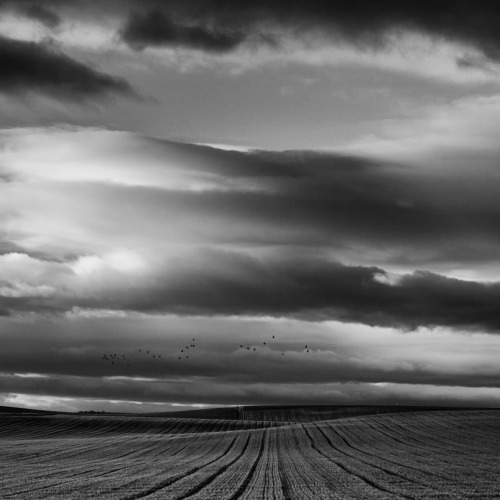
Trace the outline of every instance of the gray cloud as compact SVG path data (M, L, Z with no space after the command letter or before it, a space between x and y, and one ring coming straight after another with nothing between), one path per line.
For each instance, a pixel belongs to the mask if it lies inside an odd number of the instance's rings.
M497 261L500 244L500 205L494 171L478 166L471 172L443 172L423 165L408 167L335 154L316 154L311 152L275 153L256 152L247 154L159 141L142 140L132 149L124 139L116 139L123 151L104 151L108 162L120 167L105 173L105 164L99 168L95 182L79 182L71 188L86 209L72 212L78 224L87 225L91 214L104 216L110 203L120 209L115 212L112 225L105 217L91 223L93 233L102 229L102 236L123 235L132 246L134 238L152 240L157 238L174 239L179 243L228 244L260 246L300 247L330 252L340 261L346 256L370 263L425 267L436 264L463 266ZM47 190L47 199L36 209L48 212L52 199L61 197L61 191ZM185 185L208 185L207 189L188 190L171 187L170 181ZM129 182L129 157L143 166ZM73 201L63 197L60 202L73 206ZM79 174L65 167L69 177ZM114 181L110 184L100 180L106 176ZM88 180L92 180L90 167L85 173ZM377 257L366 257L368 248Z
M233 50L241 44L245 38L243 34L227 30L211 29L206 26L194 26L177 24L170 19L167 14L158 9L143 14L139 13L130 17L122 32L122 37L128 44L136 49L142 49L148 46L179 46L221 53Z
M16 207L16 215L5 214L5 224L18 229L2 237L3 266L6 274L1 290L0 309L4 315L34 312L65 312L74 308L122 310L189 315L224 315L293 316L313 321L330 319L406 329L440 326L498 332L500 325L496 311L500 284L453 279L437 272L413 271L417 269L473 269L498 262L500 210L495 170L480 166L473 172L449 172L424 166L408 167L342 155L305 152L268 153L264 152L238 153L113 133L65 132L42 136L44 150L62 140L79 144L74 153L68 145L68 157L45 160L50 167L40 172L36 162L19 162L16 196L6 191L7 206ZM12 150L10 162L20 158L38 158L38 149L30 150L22 140L16 153L16 135L23 137L23 131L8 135ZM50 234L41 232L39 219L34 213L51 221ZM34 184L24 180L42 178L44 188L33 198ZM69 239L64 236L71 227L86 236ZM112 147L102 149L101 134L110 136ZM34 248L21 243L31 241L34 233L39 244ZM395 266L403 268L396 277L386 272ZM6 176L12 167L5 165ZM341 262L359 262L358 266Z
M212 252L198 261L176 262L176 270L152 287L139 287L135 293L130 294L117 292L115 297L81 301L81 307L98 307L155 312L170 312L180 314L221 315L252 315L293 316L311 320L336 320L362 323L373 326L389 326L406 329L440 326L471 328L493 332L500 332L500 320L497 313L497 306L500 299L500 284L487 284L457 280L426 272L404 275L396 285L383 282L387 275L384 270L374 267L348 266L336 263L308 260L287 260L282 258L276 261L266 262L232 254Z
M204 243L221 244L302 246L312 248L328 248L339 255L352 250L361 259L359 248L369 248L380 255L382 266L386 257L393 264L424 266L440 262L458 264L493 261L497 258L500 239L497 228L500 223L500 205L496 196L496 184L487 171L483 176L467 175L450 180L449 175L439 175L422 167L420 171L360 159L334 155L298 154L244 154L218 152L212 156L193 148L192 153L200 158L206 154L206 165L200 173L220 176L221 184L228 183L228 189L193 192L133 189L118 191L103 189L102 197L107 196L121 206L125 204L125 197L132 197L138 205L164 216L164 234L180 225ZM135 223L133 215L128 224ZM174 220L167 216L176 213ZM256 188L247 190L246 185Z
M61 24L61 19L57 13L50 9L42 5L30 3L22 4L18 4L19 12L27 17L35 20L43 24L48 28L53 29L57 28Z
M224 405L247 404L276 404L278 400L283 404L318 404L318 401L328 401L334 404L360 404L394 404L396 400L401 404L410 404L417 401L421 404L429 404L433 401L442 404L470 405L475 399L479 405L491 406L498 403L498 396L485 391L476 395L473 388L455 388L443 385L437 395L433 394L434 385L395 384L385 388L378 388L362 383L331 383L327 384L303 382L299 383L274 383L269 381L240 384L236 382L226 381L197 379L195 383L183 381L153 382L146 383L127 379L117 380L97 378L75 377L42 378L38 379L4 377L0 377L0 393L11 393L75 398L78 406L78 398L93 398L97 399L147 402L182 403L188 404L193 403Z
M398 354L387 345L383 358L375 351L378 342L367 342L364 348L348 345L341 349L330 345L327 338L319 340L304 339L312 349L307 353L287 336L286 329L281 329L277 335L281 337L276 347L267 338L267 348L255 338L247 338L248 332L241 331L237 338L218 338L212 333L209 337L210 345L203 345L205 338L198 337L198 348L190 352L189 360L178 360L179 346L183 346L180 340L167 337L154 339L146 334L130 339L115 336L113 345L104 338L88 339L71 339L71 346L63 339L58 339L58 349L54 347L50 333L44 332L44 342L37 342L35 331L16 338L30 339L36 349L7 349L0 354L3 370L0 377L10 377L10 383L24 384L24 387L15 387L16 391L23 392L27 385L45 384L58 377L104 378L109 385L128 383L135 384L138 389L145 382L159 385L168 384L179 389L187 384L233 383L241 386L271 382L275 384L387 383L500 388L498 369L492 367L477 369L484 359L472 356L470 363L457 369L453 364L454 352L443 353L441 362L435 359L426 363L409 351L410 344ZM127 361L116 361L114 365L102 359L103 353L125 353ZM137 349L146 347L153 352L162 354L162 358L154 358L138 353ZM258 351L249 353L244 349L239 349L240 342L257 346ZM106 330L118 330L118 326L107 321ZM281 357L281 350L286 351L286 356ZM0 391L8 389L6 382ZM130 397L139 398L137 392Z
M307 152L236 152L109 133L72 150L72 135L41 139L42 148L32 151L33 137L15 147L16 130L7 137L0 172L0 266L0 317L3 345L0 390L30 394L194 402L225 403L316 402L337 390L339 402L395 400L389 389L381 395L379 384L423 384L423 402L436 385L477 389L498 387L498 377L485 334L470 351L437 353L436 338L447 336L448 347L466 345L461 331L499 333L500 284L453 279L442 274L446 271L488 277L482 266L498 267L500 211L496 149L478 155L466 141L454 140L471 154L454 153L460 168L434 168L419 156L411 167L356 156ZM113 26L133 49L154 46L184 47L222 54L281 36L383 49L394 30L413 30L436 38L462 42L480 50L455 59L462 68L487 67L498 58L497 7L438 2L431 9L424 5L310 2L155 2L114 1L105 3L48 1L40 8L33 2L19 2L20 12L53 30L67 20L59 34L79 18L85 23ZM134 93L128 83L77 61L77 52L98 61L89 47L65 48L0 38L0 91L8 96L34 92L69 99ZM443 360L415 359L410 342L407 357L390 356L391 346L375 355L367 349L320 346L313 362L284 341L285 361L275 352L263 352L250 361L231 349L228 342L259 335L248 327L249 315L270 319L284 335L302 318L301 328L320 328L323 319L347 322L341 328L361 328L367 335L384 335L376 325L405 330L440 327L450 328L454 332L418 332L427 341L426 352ZM128 317L119 324L120 311L136 311L151 324L164 314L179 315L177 328L199 332L199 326L181 327L194 314L207 324L232 316L235 328L224 330L215 348L206 348L197 363L180 367L168 362L157 366L139 359L130 375L153 378L149 381L116 380L112 376L130 374L101 363L100 354L124 345L128 348L149 341L141 325L128 337L123 333ZM132 71L131 53L114 46L113 64L121 64L122 71ZM7 337L3 325L24 321L18 336ZM93 315L110 316L92 338ZM156 328L166 335L153 345L167 348L174 333ZM48 378L12 376L27 370L52 376ZM65 334L57 340L49 334L58 325ZM42 326L42 318L50 318L54 324Z
M428 335L414 334L401 335L396 332L349 325L308 323L295 321L253 320L142 315L48 318L28 316L23 319L0 319L4 347L0 353L0 392L74 398L76 407L84 405L78 398L110 399L128 401L226 404L317 403L324 400L340 402L381 401L385 396L401 403L416 397L427 405L433 399L461 401L470 405L474 397L481 397L483 404L495 404L500 396L498 381L498 336L451 334L439 330ZM189 360L178 361L177 353L195 335L197 345ZM125 354L128 360L112 365L101 358L104 353ZM239 348L239 343L257 345L256 353ZM145 348L163 357L153 359L145 353ZM310 344L311 352L305 353L304 343Z
M95 97L111 93L133 94L132 88L125 80L102 73L71 58L48 45L10 39L0 36L0 59L2 63L2 71L0 75L0 92L11 94L30 92L42 93L64 98L83 97Z
M500 17L499 8L490 2L471 3L464 0L452 3L442 0L430 4L423 2L410 4L393 0L375 3L364 0L327 2L323 0L305 2L298 0L284 1L242 0L231 2L219 0L183 2L150 0L142 3L146 15L130 14L128 26L137 26L137 34L141 33L140 41L144 44L155 44L163 37L168 37L169 29L159 29L158 21L151 13L161 10L165 16L175 17L180 24L193 25L199 33L218 33L231 28L247 35L282 29L290 30L296 34L307 32L318 32L335 39L371 48L383 46L387 41L387 35L398 30L409 30L418 31L433 37L462 42L474 46L494 60L500 57L500 36L497 28ZM210 38L207 38L206 49L211 50ZM225 48L235 48L238 44L229 44ZM157 33L149 38L148 33Z
M394 277L378 267L349 266L317 259L282 258L262 260L239 254L219 251L186 253L139 277L124 282L115 274L109 274L107 286L87 284L80 292L68 270L59 271L59 282L52 283L48 268L42 284L27 284L5 281L0 286L0 308L4 315L23 312L66 312L74 308L116 310L210 316L288 316L310 321L335 320L411 330L421 327L434 327L438 326L485 331L496 333L500 332L500 322L497 312L500 295L500 284L464 281L421 271ZM56 274L58 264L51 262L51 268ZM100 280L105 279L105 269L100 275Z
M332 41L354 44L362 48L381 48L389 42L391 34L407 30L419 32L434 38L460 42L478 49L488 58L498 60L500 56L500 37L497 27L500 20L500 10L494 3L483 1L473 3L463 0L452 2L441 0L430 3L423 2L410 4L393 0L375 3L364 0L329 2L325 0L292 0L288 1L240 0L229 2L225 0L195 0L187 2L176 0L145 0L139 4L130 0L118 0L104 4L80 0L65 2L50 0L42 8L27 0L19 3L25 12L50 27L57 25L59 17L92 16L98 23L103 15L122 19L123 27L120 33L126 42L137 48L162 45L176 45L216 52L226 52L235 49L248 39L258 43L278 45L280 36L299 37L312 34ZM14 6L13 0L3 0L0 5Z

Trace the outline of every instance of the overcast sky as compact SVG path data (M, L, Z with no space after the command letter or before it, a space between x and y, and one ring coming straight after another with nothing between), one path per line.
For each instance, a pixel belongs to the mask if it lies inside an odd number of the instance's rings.
M383 2L307 0L158 0L62 1L0 0L0 404L66 410L162 411L200 405L273 404L395 404L500 405L500 141L500 8L487 1Z

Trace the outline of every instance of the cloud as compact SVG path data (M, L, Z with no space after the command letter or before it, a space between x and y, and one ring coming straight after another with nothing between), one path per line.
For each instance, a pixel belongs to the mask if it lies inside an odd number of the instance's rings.
M420 269L457 276L467 269L472 280L500 280L497 272L500 213L494 158L500 155L491 149L483 162L476 158L474 170L461 167L457 156L454 168L431 164L439 154L428 154L424 162L409 166L344 154L301 151L273 153L258 151L245 153L152 139L133 134L99 130L98 129L12 129L1 133L0 175L9 181L1 183L0 212L5 230L2 239L4 248L53 261L65 261L81 255L102 256L119 248L135 249L147 260L161 254L172 255L194 245L230 248L257 256L261 253L278 256L310 255L405 274Z
M333 322L307 322L291 319L198 317L167 315L129 314L93 316L75 314L59 317L39 315L11 318L0 318L3 346L0 356L0 392L76 398L74 405L85 405L78 398L147 402L240 404L319 403L326 397L338 403L376 401L397 393L399 402L411 400L417 394L420 401L429 404L436 392L443 401L450 397L468 404L477 397L492 405L498 396L500 336L437 329L402 334L396 330ZM179 361L177 353L190 341L195 336L197 347L186 362ZM101 358L104 353L126 354L127 362L112 365ZM255 353L239 348L240 344L257 346ZM153 359L145 353L145 348L163 357ZM304 349L305 343L311 348L308 354Z
M48 44L23 41L0 37L0 58L2 62L2 71L0 75L0 92L14 95L29 92L47 94L54 97L69 99L77 97L96 97L111 93L126 94L133 95L132 87L123 79L104 74L69 57Z
M372 50L395 42L394 36L406 32L420 33L438 40L446 40L470 46L482 52L487 57L497 61L500 55L500 36L497 28L500 16L500 9L491 2L481 1L473 3L463 0L452 2L441 0L430 3L423 2L410 4L393 0L376 3L363 0L328 2L324 0L313 0L306 2L299 0L278 0L270 2L265 0L237 0L230 2L223 0L193 0L185 3L175 0L146 0L139 5L133 0L119 0L107 3L90 3L85 0L73 0L69 2L51 0L42 8L35 8L35 15L49 24L62 14L74 18L93 19L99 22L104 18L112 17L123 22L122 36L141 45L176 44L218 52L225 52L236 49L243 40L254 37L257 42L278 46L281 37L301 38L307 42L312 38L318 38L328 42L353 44L361 48ZM34 10L34 2L21 2L25 11ZM10 0L2 0L1 4L11 6L16 4Z
M292 404L316 404L328 401L332 404L409 404L439 404L463 406L472 404L487 406L498 406L500 399L499 387L470 387L400 383L274 383L269 381L243 384L227 381L202 380L178 382L170 381L166 382L136 381L131 379L109 380L98 378L67 377L30 379L0 376L0 394L6 394L11 406L16 406L16 398L12 397L19 393L19 404L24 400L36 401L35 396L46 398L46 405L52 400L55 408L61 408L60 398L72 398L70 407L81 409L88 406L88 399L94 399L93 409L105 407L110 412L114 408L127 408L121 411L162 411L161 408L152 408L146 403L227 405ZM117 404L111 405L98 402L110 400ZM130 402L138 402L134 409ZM175 408L168 408L171 412Z
M245 38L242 34L225 30L211 29L205 26L196 26L176 24L169 18L167 14L159 10L153 10L144 14L140 13L130 17L121 34L123 39L131 46L137 50L143 49L147 46L179 46L221 53L233 50L241 44Z
M412 111L411 115L398 119L381 121L375 133L354 141L344 150L347 154L355 152L373 158L391 158L395 161L410 164L421 163L428 172L431 168L439 175L445 168L448 174L454 173L457 178L463 176L465 170L472 178L471 165L477 166L482 169L491 171L496 168L497 162L496 158L500 153L495 137L495 132L499 125L500 95L493 94L485 96L473 95L453 100L443 105L426 105L416 112Z
M500 326L494 311L499 292L498 275L487 270L497 268L500 215L496 174L489 155L485 165L476 164L475 170L439 168L423 164L408 166L335 153L250 151L246 153L171 142L108 130L56 129L15 129L2 132L0 174L9 181L1 184L0 211L4 229L1 240L2 314L61 313L72 311L133 311L187 315L289 316L314 321L329 319L408 329L442 326L498 332ZM469 281L452 278L453 273L470 272Z
M48 28L53 29L57 28L61 23L61 19L57 13L50 9L44 6L36 4L31 4L29 3L24 5L21 4L19 7L19 12L27 17L35 20L43 24Z
M231 28L247 35L265 33L273 35L286 33L307 38L307 34L326 37L331 40L351 43L363 48L379 48L391 41L392 34L405 31L422 33L435 38L456 41L472 46L481 51L489 58L497 60L500 56L500 38L497 27L500 16L500 10L489 2L472 3L465 1L454 2L438 1L431 4L424 3L410 4L394 1L375 3L364 0L333 2L318 0L304 2L299 0L270 2L261 0L254 1L242 0L229 3L221 0L182 2L152 0L143 4L146 14L138 18L135 10L127 21L130 26L137 26L137 33L144 34L140 42L156 44L162 37L175 39L175 35L168 35L169 29L159 29L148 39L146 27L154 28L167 27L152 19L152 12L162 12L164 17L175 18L178 25L194 25L201 35L211 33L216 38L215 34ZM238 46L227 43L227 49ZM150 20L146 22L133 21L134 19ZM207 43L208 50L214 49Z
M83 307L99 307L152 312L166 312L178 314L263 316L294 316L309 320L336 320L407 329L442 326L500 332L500 324L496 310L500 294L500 283L488 284L462 281L424 272L401 276L399 284L381 283L379 276L385 274L382 269L357 266L347 266L337 263L309 260L282 259L264 262L241 255L217 252L208 253L171 262L172 270L166 270L164 277L157 277L153 286L143 285L124 293L117 290L108 298L87 299L76 305Z
M0 307L6 314L48 312L61 313L77 309L129 311L209 316L251 316L294 317L309 321L333 320L412 330L422 327L432 328L438 326L500 333L497 305L500 298L500 283L484 283L458 280L423 271L396 277L377 267L350 266L317 259L280 258L258 259L237 253L210 250L185 252L167 260L147 261L132 252L121 250L99 257L80 257L74 261L60 263L39 261L26 255L10 254L0 256L0 269L4 278L0 286Z
M447 392L467 402L479 394L492 401L498 396L498 357L500 337L481 334L465 334L441 330L402 334L394 330L333 323L311 323L292 320L224 318L202 318L129 314L123 317L98 317L68 316L61 318L0 318L4 348L0 354L0 392L134 401L233 404L262 404L277 401L301 404L321 401L328 393L340 402L359 402L365 400L376 401L390 386L402 396L403 386L410 393L418 393L421 401L426 401L426 394L439 393L444 400ZM197 347L186 362L179 361L177 353L195 335ZM124 353L128 361L112 365L102 359L103 353ZM258 346L256 353L238 348L241 343ZM163 358L153 359L144 352L145 347ZM306 342L311 347L309 354L303 350Z

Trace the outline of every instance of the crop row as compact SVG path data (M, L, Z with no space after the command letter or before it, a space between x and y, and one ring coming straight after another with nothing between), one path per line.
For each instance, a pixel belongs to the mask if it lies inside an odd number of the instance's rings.
M25 415L11 415L7 414L0 417L0 438L10 437L32 439L69 436L74 437L81 435L85 437L130 434L178 434L220 432L266 428L281 424L262 421L232 420L218 420L171 418L112 416L68 415L41 416Z
M351 405L341 405L295 406L247 406L241 407L241 414L244 419L265 421L272 422L308 422L326 420L343 419L351 417L358 417L364 415L369 415L406 412L422 409L422 407L396 406ZM425 407L425 412L437 411L442 410L442 407Z

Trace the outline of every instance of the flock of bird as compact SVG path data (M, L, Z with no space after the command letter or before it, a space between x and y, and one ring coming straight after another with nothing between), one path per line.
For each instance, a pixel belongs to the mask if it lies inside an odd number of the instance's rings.
M251 351L257 351L257 347L253 346L255 345L245 346L241 344L240 344L239 348L244 349ZM304 349L305 349L308 354L310 351L308 345L305 345ZM263 346L266 346L267 344L266 342L262 342ZM285 352L281 352L281 356L285 356ZM273 334L272 339L275 339L275 335L274 336Z
M115 353L113 354L103 354L102 359L107 362L108 362L113 365L118 363L119 362L126 362L126 366L129 367L130 363L128 362L128 358L123 354L119 355Z
M113 365L123 361L126 362L126 366L129 368L130 364L126 355L122 354L113 353L111 354L103 354L102 359L103 361L108 362ZM193 343L181 348L177 354L179 354L178 359L188 359L190 355L186 354L189 349L193 349L197 346L194 342L197 340L194 337L192 340ZM151 359L159 359L164 356L150 349L138 349L137 352L145 355Z
M130 362L128 357L124 354L111 353L113 354L103 354L102 359L103 360L113 365L124 362L128 368L130 366ZM189 354L188 352L191 348L191 353L196 347L196 338L192 338L192 343L180 348L176 354L178 360L189 359ZM158 359L164 357L160 354L151 350L139 349L136 351L152 359ZM254 344L248 345L239 344L240 349L256 352L258 347ZM311 350L306 343L304 349L308 354ZM267 346L269 342L262 342L262 346ZM285 356L285 352L281 352L281 356ZM275 334L272 339L276 340Z
M189 355L185 354L185 349L187 353L188 349L189 351L189 348L194 349L196 346L196 344L189 344L189 345L182 349L180 349L180 354L182 355L178 356L179 361L180 360L184 357L185 359L189 359ZM196 339L194 338L192 340L194 343Z

